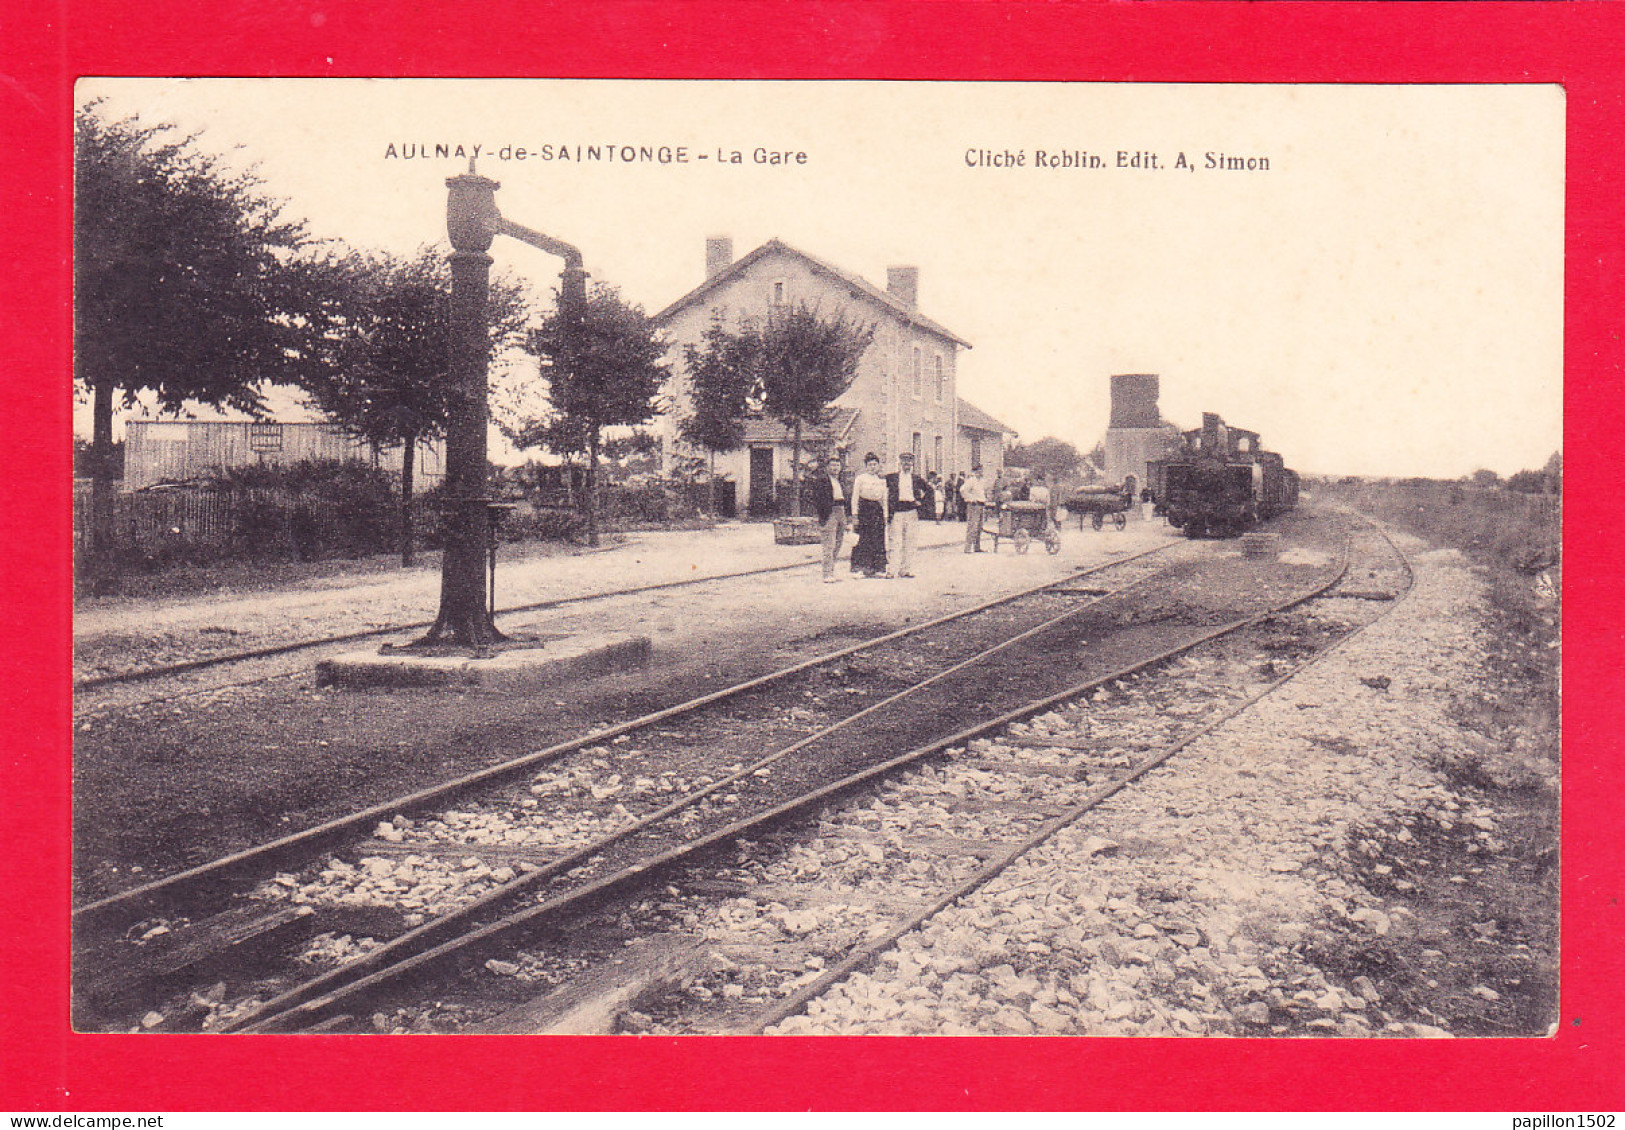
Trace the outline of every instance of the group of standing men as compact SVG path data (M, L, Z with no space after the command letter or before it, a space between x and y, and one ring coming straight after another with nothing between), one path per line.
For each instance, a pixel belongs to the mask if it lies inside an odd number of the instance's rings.
M857 541L851 553L851 572L867 578L913 577L913 561L917 538L917 525L922 511L935 511L932 485L914 472L914 456L905 451L898 456L899 470L882 476L879 457L871 452L864 457L864 469L849 484L843 480L843 463L839 456L831 456L813 483L813 500L822 529L823 579L826 584L838 581L835 564L849 521L855 526ZM959 483L957 492L966 509L966 552L981 552L980 535L986 499L979 466Z

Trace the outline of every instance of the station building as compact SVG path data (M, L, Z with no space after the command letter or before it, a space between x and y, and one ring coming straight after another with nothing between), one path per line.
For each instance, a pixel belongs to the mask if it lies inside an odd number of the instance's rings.
M919 272L914 266L888 267L886 289L773 238L740 259L733 258L731 238L717 237L706 241L704 281L654 316L671 343L668 359L674 377L666 393L669 408L655 424L668 473L676 456L707 454L689 449L680 439L677 423L690 412L684 345L703 346L703 335L719 314L730 328L780 309L805 304L823 313L877 326L851 387L832 403L831 421L821 429L802 431L803 465L832 449L842 453L850 467L872 450L890 470L901 451L913 452L918 473L952 474L969 468L971 455L978 455L990 474L1002 465L1003 450L1014 434L997 421L960 400L957 393L958 357L971 344L918 310ZM747 421L743 449L716 455L717 475L743 486L751 513L766 514L775 510L777 492L793 478L791 431L776 419L755 415Z

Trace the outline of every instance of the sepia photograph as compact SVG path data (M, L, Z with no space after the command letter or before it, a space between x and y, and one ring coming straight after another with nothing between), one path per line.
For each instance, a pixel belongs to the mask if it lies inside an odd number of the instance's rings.
M1310 1040L1550 1037L1559 1029L1565 98L1561 86L635 80L80 78L73 91L72 1027L79 1033L204 1033L1154 1037Z

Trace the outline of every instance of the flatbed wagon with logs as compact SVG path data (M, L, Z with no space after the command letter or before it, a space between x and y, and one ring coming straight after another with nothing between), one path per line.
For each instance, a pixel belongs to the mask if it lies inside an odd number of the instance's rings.
M1129 491L1119 486L1087 486L1078 488L1064 504L1069 513L1077 517L1080 530L1087 519L1095 530L1101 530L1107 520L1111 520L1118 530L1125 529L1127 522L1127 513L1132 504L1132 499Z

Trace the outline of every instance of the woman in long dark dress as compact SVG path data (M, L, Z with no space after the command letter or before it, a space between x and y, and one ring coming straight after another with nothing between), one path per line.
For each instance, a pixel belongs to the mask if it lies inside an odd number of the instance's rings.
M864 471L854 479L853 496L857 506L855 521L857 540L851 555L851 570L867 577L881 577L887 569L886 530L887 488L884 480L879 477L880 459L870 452L864 458Z

